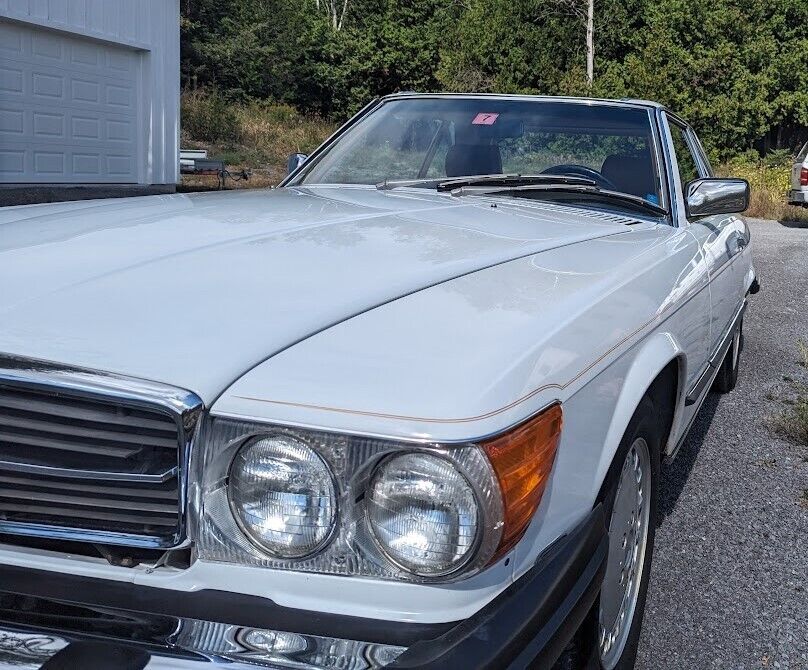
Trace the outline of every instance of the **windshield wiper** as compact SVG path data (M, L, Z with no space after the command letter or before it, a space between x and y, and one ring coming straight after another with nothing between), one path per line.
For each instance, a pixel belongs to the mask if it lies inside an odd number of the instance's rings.
M382 182L380 182L375 185L378 190L389 190L402 187L423 186L436 185L445 180L445 178L424 178L420 179L398 180L390 180L386 179Z
M493 174L489 175L478 175L450 178L443 177L402 180L385 180L375 185L378 190L390 190L396 188L418 186L422 187L433 186L440 192L452 191L465 186L517 186L537 184L584 185L596 185L595 181L587 178L571 176L551 175Z
M470 195L494 195L501 194L505 195L524 196L545 193L551 194L558 193L578 194L615 201L651 212L656 215L667 215L667 210L662 207L636 195L600 188L592 180L582 179L580 180L588 183L542 183L507 185L487 185L473 184L468 186L462 185L451 189L451 194L455 196Z
M582 177L557 175L533 175L508 174L504 175L478 175L440 180L436 187L439 192L452 191L459 188L470 186L492 186L515 187L537 185L569 185L594 186L598 185L594 180Z
M664 215L668 213L666 209L643 198L632 194L600 188L595 180L582 177L557 175L539 175L500 174L496 175L481 175L453 178L427 178L421 179L385 181L375 185L378 190L388 190L400 187L421 186L425 187L433 185L438 192L449 192L454 196L469 195L493 195L500 194L527 195L545 192L556 193L582 194L616 201L651 212L656 215Z

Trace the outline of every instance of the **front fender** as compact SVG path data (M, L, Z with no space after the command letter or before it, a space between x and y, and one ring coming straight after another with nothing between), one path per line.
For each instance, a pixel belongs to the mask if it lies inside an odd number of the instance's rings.
M678 380L686 378L686 356L676 337L669 332L657 332L641 344L631 363L620 391L605 439L600 461L598 465L598 480L603 481L613 460L628 425L642 398L661 371L675 358L678 362ZM676 392L676 408L674 418L674 426L679 419L684 396L684 385L679 383ZM666 447L666 452L670 450L670 443ZM676 434L673 429L670 434Z

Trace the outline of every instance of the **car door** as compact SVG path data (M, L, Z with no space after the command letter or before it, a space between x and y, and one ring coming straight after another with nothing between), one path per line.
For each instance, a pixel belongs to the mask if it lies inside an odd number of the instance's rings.
M741 264L734 262L749 242L749 234L744 221L736 215L717 215L688 219L685 207L685 192L687 183L695 179L713 176L709 164L693 131L685 124L667 113L665 116L677 164L679 181L676 197L681 202L677 212L681 222L697 240L701 248L709 272L711 313L710 322L710 352L716 351L732 322L743 299L743 281Z

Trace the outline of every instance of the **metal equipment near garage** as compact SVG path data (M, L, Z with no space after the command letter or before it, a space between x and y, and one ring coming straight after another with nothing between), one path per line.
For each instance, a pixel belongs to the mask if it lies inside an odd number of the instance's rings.
M216 176L219 190L223 189L227 178L237 181L248 181L252 172L246 169L233 173L227 170L224 160L209 158L206 150L181 149L180 154L180 173L199 176Z

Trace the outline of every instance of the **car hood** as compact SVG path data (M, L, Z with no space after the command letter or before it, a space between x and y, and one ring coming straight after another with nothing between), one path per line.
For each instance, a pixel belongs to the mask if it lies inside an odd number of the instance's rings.
M309 336L387 302L463 275L517 258L593 238L625 233L630 219L543 203L445 195L408 189L383 192L369 187L315 187L258 191L165 196L16 207L0 210L0 352L166 382L194 391L209 403L245 371Z

